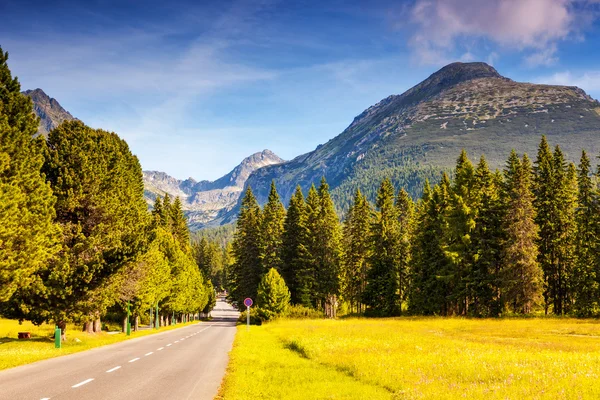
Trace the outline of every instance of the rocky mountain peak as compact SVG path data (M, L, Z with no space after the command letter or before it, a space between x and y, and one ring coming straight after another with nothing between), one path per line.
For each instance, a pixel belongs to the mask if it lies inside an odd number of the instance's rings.
M43 90L38 88L34 90L27 90L22 93L32 98L35 114L40 118L40 122L37 133L46 136L53 129L57 127L61 123L66 120L74 120L75 118L59 104L57 100L47 95Z

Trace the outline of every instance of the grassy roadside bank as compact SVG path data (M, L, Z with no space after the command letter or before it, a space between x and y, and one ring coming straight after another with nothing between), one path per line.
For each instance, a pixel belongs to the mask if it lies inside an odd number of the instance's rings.
M226 400L265 398L270 399L357 399L361 398L388 399L600 399L600 321L568 319L519 319L479 320L452 318L399 318L395 319L300 320L282 320L256 327L247 332L244 326L239 327L227 372L220 393L220 398Z
M141 330L133 333L129 337L122 333L110 334L104 332L90 335L81 331L81 327L71 324L67 325L67 341L63 343L61 349L54 349L54 340L51 336L54 331L54 325L45 324L38 327L29 322L24 322L20 326L17 320L0 319L0 370L6 369L46 359L74 353L98 347L177 328L197 323L198 321L191 322L174 326L162 327L158 330ZM31 332L32 338L28 340L17 340L18 332Z

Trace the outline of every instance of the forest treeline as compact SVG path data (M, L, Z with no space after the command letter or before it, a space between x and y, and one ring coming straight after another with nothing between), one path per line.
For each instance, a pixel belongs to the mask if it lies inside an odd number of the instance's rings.
M458 157L452 181L445 172L435 186L425 183L422 197L416 203L404 189L395 188L388 178L382 181L374 204L368 202L366 196L358 190L342 224L338 220L325 178L317 189L313 184L305 197L299 185L286 210L280 200L273 182L267 203L261 209L249 187L242 201L232 248L233 262L225 275L231 298L241 302L244 297L256 298L258 285L263 275L272 267L279 271L290 291L292 303L320 309L333 317L340 306L346 312L366 312L372 315L391 316L407 313L414 315L436 315L493 316L538 313L597 317L600 311L600 211L598 181L600 171L593 172L588 155L583 150L578 166L567 162L559 146L552 149L543 136L535 162L512 151L502 171L491 171L483 155L475 166L464 151Z
M88 127L79 121L69 121L50 132L47 139L41 136L35 137L38 125L30 99L20 93L20 85L7 66L8 54L0 50L0 313L5 316L40 323L53 321L64 330L67 322L80 322L88 332L101 330L101 317L110 311L124 315L128 301L134 316L158 312L162 323L169 319L207 311L214 303L214 291L211 283L199 268L189 239L190 235L179 199L160 198L151 214L143 198L142 172L138 159L130 151L126 142L113 133Z

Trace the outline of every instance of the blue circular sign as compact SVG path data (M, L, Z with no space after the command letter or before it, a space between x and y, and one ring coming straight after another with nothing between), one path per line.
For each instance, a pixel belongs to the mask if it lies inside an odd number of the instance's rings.
M252 306L253 302L251 298L247 298L244 300L244 304L247 308L248 307Z

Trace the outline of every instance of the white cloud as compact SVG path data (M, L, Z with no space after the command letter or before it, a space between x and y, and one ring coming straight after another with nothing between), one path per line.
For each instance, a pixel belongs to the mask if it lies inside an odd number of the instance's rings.
M555 85L576 86L583 89L588 92L595 91L600 91L600 70L595 71L588 71L575 74L569 71L558 72L548 76L540 77L535 80L538 83L551 84Z
M528 65L550 65L556 62L556 43L578 33L581 15L574 10L573 3L581 4L581 0L417 0L409 14L410 20L417 28L409 42L418 61L424 64L435 64L439 60L443 60L453 53L463 40L476 38L489 41L505 49L528 52L525 60Z

